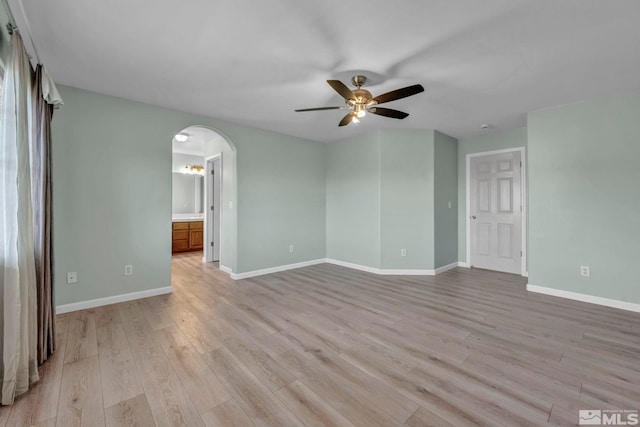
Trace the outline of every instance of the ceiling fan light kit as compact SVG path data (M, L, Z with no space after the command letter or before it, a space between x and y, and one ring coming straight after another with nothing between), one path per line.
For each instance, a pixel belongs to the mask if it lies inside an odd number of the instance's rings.
M382 107L378 107L379 104L390 102L420 93L424 91L423 85L418 84L395 90L374 97L368 90L362 88L368 79L363 75L356 75L352 77L351 82L357 89L351 90L339 80L327 80L327 83L339 94L345 99L346 106L327 107L323 107L303 109L297 109L296 112L302 112L326 110L339 109L347 109L352 110L339 122L339 126L344 126L350 123L359 124L361 119L368 113L396 119L405 119L409 114L404 112Z

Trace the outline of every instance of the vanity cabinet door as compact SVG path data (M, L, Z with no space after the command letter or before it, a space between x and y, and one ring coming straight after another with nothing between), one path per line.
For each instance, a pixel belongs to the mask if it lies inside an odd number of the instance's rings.
M202 249L203 247L203 230L201 229L197 229L193 230L190 230L190 249L193 250Z
M190 250L195 250L202 249L203 247L204 236L203 231L203 222L200 221L196 222L189 222L190 246Z

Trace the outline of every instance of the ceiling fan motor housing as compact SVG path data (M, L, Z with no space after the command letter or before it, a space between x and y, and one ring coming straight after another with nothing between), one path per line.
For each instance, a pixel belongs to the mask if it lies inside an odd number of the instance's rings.
M367 104L373 97L371 93L367 90L363 89L356 89L352 91L355 97L357 103L362 104Z

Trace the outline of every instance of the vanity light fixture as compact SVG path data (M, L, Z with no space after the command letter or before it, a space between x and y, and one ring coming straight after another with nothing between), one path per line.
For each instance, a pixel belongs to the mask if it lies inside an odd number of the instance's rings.
M204 166L200 165L186 165L183 173L187 174L196 175L204 175Z

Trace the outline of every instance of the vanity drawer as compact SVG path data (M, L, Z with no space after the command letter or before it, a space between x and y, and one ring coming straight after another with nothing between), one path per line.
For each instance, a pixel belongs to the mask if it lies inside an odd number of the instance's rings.
M189 231L187 230L174 230L173 233L173 239L174 241L179 240L187 240L188 242L189 236Z
M191 230L198 229L203 229L203 222L201 221L199 222L191 222L189 223L189 227Z
M190 249L188 240L174 240L172 244L172 253L189 251Z
M173 225L173 230L188 230L189 228L189 222L174 222Z

